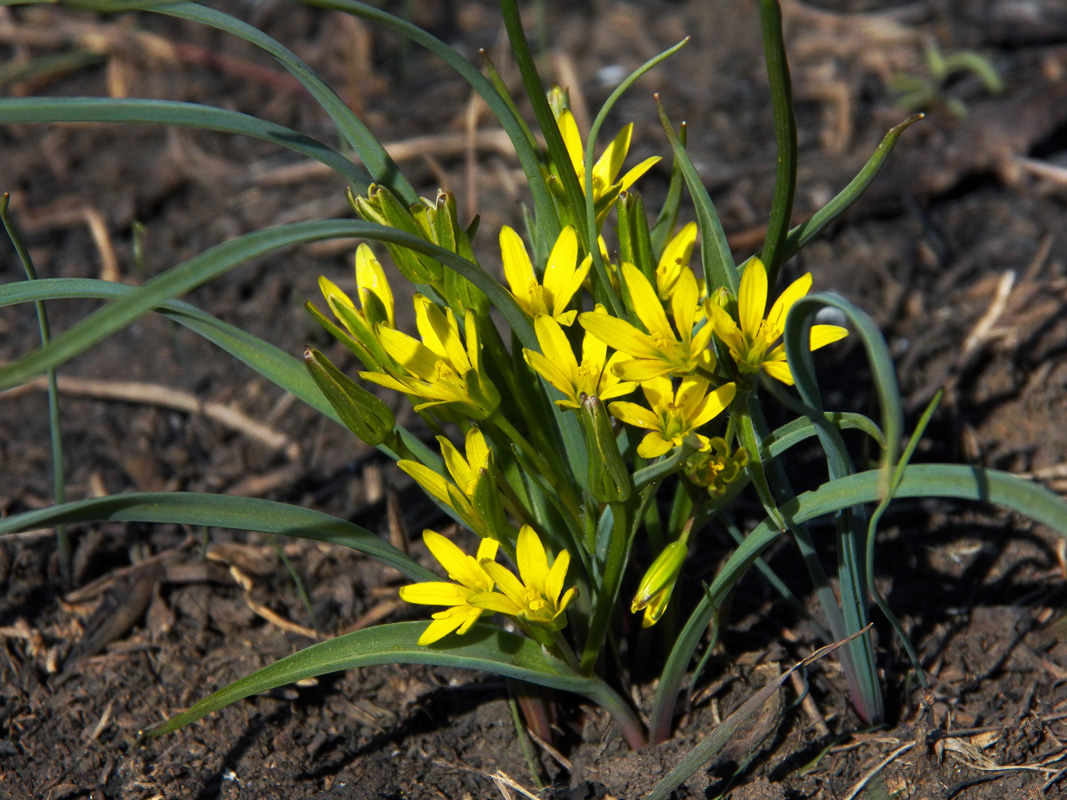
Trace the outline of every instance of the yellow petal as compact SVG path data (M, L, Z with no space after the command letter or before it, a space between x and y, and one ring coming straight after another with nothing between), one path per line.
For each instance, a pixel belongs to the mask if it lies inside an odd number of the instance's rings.
M500 590L515 604L521 608L525 601L525 587L522 583L509 569L494 561L485 560L479 563L482 568L495 582Z
M674 401L674 393L671 379L661 376L641 383L642 391L651 408L658 414L664 410L668 404Z
M548 572L547 556L541 540L530 526L524 525L520 530L518 537L516 551L516 561L522 582L528 587L538 589L543 591Z
M813 351L827 345L840 340L848 336L848 330L844 327L832 325L815 325L811 327L809 343L809 349Z
M523 354L527 364L553 386L573 402L577 402L571 377L562 371L556 362L542 354L524 348Z
M424 380L432 380L435 376L437 363L443 356L416 339L400 331L379 326L377 333L384 349L401 365L410 373Z
M669 373L671 369L671 365L664 361L657 359L649 359L631 359L618 362L612 366L613 373L623 381L641 383Z
M584 187L584 158L583 145L577 125L572 113L565 109L557 120L564 143L572 164L580 183Z
M570 561L570 556L568 550L562 550L557 556L549 572L545 582L545 596L554 604L558 603L566 577Z
M676 234L670 240L666 245L659 261L659 267L664 268L675 265L685 266L689 264L695 244L698 229L695 222L689 222Z
M661 434L657 431L652 431L646 435L638 446L637 451L638 455L643 458L650 459L660 456L670 451L674 446L672 442L663 438Z
M610 346L638 358L657 358L662 354L653 338L627 322L607 314L587 312L578 316L579 324L587 331Z
M727 408L733 400L736 393L736 385L732 382L723 385L707 395L699 413L690 419L693 428L698 428L717 416Z
M625 261L622 265L623 277L636 314L651 335L672 339L676 338L671 328L665 312L655 289L641 271L632 264Z
M473 474L483 469L488 468L491 454L483 433L477 427L471 427L466 436L465 443L466 459Z
M784 361L766 361L761 365L763 370L772 377L788 385L793 385L794 382L788 362Z
M418 645L427 645L438 641L464 624L468 616L469 610L461 606L433 614L433 619L418 640Z
M769 343L774 341L784 333L785 322L789 311L796 302L807 294L812 284L812 274L807 273L796 280L786 289L776 301L767 316L767 327L766 336Z
M650 430L657 430L661 424L657 415L640 405L627 401L618 401L610 404L609 409L610 413L627 424Z
M510 616L516 617L522 612L522 607L505 595L498 592L486 592L471 595L468 602L477 608L506 614Z
M468 597L473 593L471 589L454 583L429 581L408 585L400 588L399 597L407 603L428 605L451 606L466 604Z
M443 536L431 530L426 530L423 534L424 543L434 556L445 569L451 579L456 581L472 590L484 590L489 588L487 579L479 565L452 542Z
M758 258L752 258L743 273L739 289L738 306L740 328L743 333L751 337L758 333L766 308L768 281L765 266Z
M446 478L429 467L412 460L400 460L395 463L400 469L409 475L425 490L435 498L450 505L448 490L449 483Z
M593 169L594 185L598 185L603 190L615 183L615 178L618 174L627 155L632 137L633 123L629 123L622 128L597 161Z
M621 184L621 191L626 191L641 177L650 169L662 159L658 156L654 156L646 159L625 173L619 183Z
M554 316L563 311L573 295L573 291L567 295L577 265L578 247L576 235L573 227L568 225L563 228L549 256L543 277L544 299L547 308Z
M368 291L378 297L386 311L389 327L395 327L395 307L393 294L380 262L366 243L361 243L357 249L355 259L355 274L362 305L367 306L363 293Z
M695 275L692 270L684 269L679 276L671 299L671 308L676 327L680 336L683 341L690 341L699 306L698 289Z
M516 231L506 225L501 228L499 236L504 273L513 294L527 313L530 313L529 306L531 300L530 286L536 283L536 278L532 263L527 252L524 244Z

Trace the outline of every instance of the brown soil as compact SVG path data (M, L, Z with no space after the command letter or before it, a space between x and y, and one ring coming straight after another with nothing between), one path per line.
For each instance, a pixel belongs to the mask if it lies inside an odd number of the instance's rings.
M418 798L513 797L536 782L521 751L503 680L459 671L397 666L341 674L244 701L170 736L137 745L135 734L234 679L327 635L384 620L417 617L394 600L401 578L346 550L234 532L144 525L74 527L74 588L61 587L51 531L19 535L0 542L0 796L15 798ZM785 3L800 128L801 180L796 215L809 214L849 180L889 127L904 117L887 85L894 74L924 75L923 48L934 39L946 53L972 48L990 59L1006 82L1003 94L992 97L972 75L955 76L947 88L970 112L961 121L938 109L908 132L869 197L804 254L794 269L857 301L882 324L895 354L912 422L939 386L948 390L918 457L1014 469L1063 491L1067 445L1067 240L1067 16L1058 2L893 4L868 0ZM850 709L836 662L824 659L788 688L723 756L697 773L677 797L844 799L864 779L869 798L1061 798L1067 761L1067 624L1063 623L1065 551L1059 538L1019 517L942 502L898 503L882 526L878 567L882 589L911 632L934 684L926 695L906 682L907 659L878 620L889 724L865 731ZM399 472L188 332L150 316L61 369L61 376L109 384L67 383L62 398L69 498L143 490L209 491L269 497L328 511L399 539L443 522ZM259 143L213 134L145 128L24 126L0 128L2 179L42 277L109 277L135 283L235 235L280 222L347 215L342 183ZM628 70L686 35L691 44L624 98L609 127L636 119L634 159L667 150L650 95L659 91L674 121L690 122L690 147L739 255L757 247L773 183L773 137L753 3L668 0L638 4L603 1L595 15L578 4L544 3L543 69L594 108L608 95L611 70ZM328 120L270 59L225 36L153 15L91 16L40 7L0 10L0 52L7 63L96 48L79 66L8 83L10 94L144 96L206 102L261 115L331 141ZM484 214L480 245L491 254L498 225L519 220L515 160L486 147L472 163L442 140L464 129L469 92L434 58L350 19L272 1L233 9L307 58L387 143L426 136L403 166L424 195L445 184ZM603 714L559 696L556 741L533 745L536 767L552 798L636 800L750 693L821 643L754 575L742 583L720 645L674 742L633 754ZM351 243L295 250L236 270L186 299L292 352L325 340L301 307L322 272L343 283L351 276ZM48 505L52 488L45 394L33 387L0 396L0 515ZM394 4L468 55L501 49L502 33L492 2ZM275 438L235 431L204 414L162 408L137 385L133 401L101 398L100 391L128 382L154 383L238 410L269 425ZM867 410L862 355L845 347L825 360L830 406ZM10 361L36 344L32 308L0 314L0 361ZM86 313L85 303L52 303L48 310L59 331ZM697 579L713 574L729 546L710 535ZM770 563L802 593L791 549L780 548ZM4 240L0 278L18 281L22 271ZM641 185L653 208L666 187L662 170ZM289 558L311 594L305 607L278 550Z

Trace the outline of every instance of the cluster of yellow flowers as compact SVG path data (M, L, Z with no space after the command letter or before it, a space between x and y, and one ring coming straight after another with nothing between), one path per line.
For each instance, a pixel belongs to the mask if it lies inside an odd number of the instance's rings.
M604 402L616 422L645 431L635 451L641 459L656 459L687 443L690 453L682 474L716 498L741 474L751 454L731 450L728 439L701 433L763 374L789 385L793 380L781 340L789 308L811 288L810 274L792 283L767 312L768 276L758 257L747 261L736 298L723 288L710 293L689 265L697 235L696 223L688 223L671 237L650 274L627 261L605 264L630 318L617 317L601 304L582 312L582 290L591 286L592 255L583 253L573 224L564 224L540 276L519 233L505 225L498 234L503 274L516 305L531 319L539 350L522 348L524 363L559 392L558 407L579 412L590 397ZM454 422L467 432L464 455L444 436L437 436L448 476L410 457L397 464L482 538L476 557L467 555L440 534L426 530L423 540L453 581L405 586L400 595L407 602L443 606L419 641L427 645L454 631L462 634L486 614L505 613L536 639L559 631L566 623L565 609L577 590L563 591L570 555L564 548L551 560L541 538L493 465L493 452L477 425L501 423L501 392L482 359L483 337L496 335L483 294L468 284L464 302L455 303L456 287L446 285L444 268L427 257L391 244L390 253L405 277L434 291L414 295L416 338L396 328L394 297L381 265L365 243L356 252L357 303L326 278L319 279L327 303L345 330L331 328L363 362L362 379L407 395L418 412L432 411L438 421ZM473 260L467 233L455 221L455 204L447 194L407 210L382 187L373 187L366 197L352 199L362 217L411 232ZM598 229L617 199L658 159L650 159L617 179L629 147L632 125L622 130L592 169L592 191ZM650 570L632 606L645 611L645 625L659 620L685 555L685 539L671 543ZM564 109L557 118L573 166L585 192L582 143L572 116ZM813 350L846 336L845 328L818 324L810 331ZM502 543L518 565L518 577L494 560ZM557 175L548 176L565 222L575 216L565 208ZM639 389L644 403L626 399ZM522 524L517 533L509 518Z

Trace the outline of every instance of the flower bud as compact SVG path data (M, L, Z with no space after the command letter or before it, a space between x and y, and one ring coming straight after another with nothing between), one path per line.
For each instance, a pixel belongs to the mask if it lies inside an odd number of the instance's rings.
M667 545L646 572L632 601L631 610L633 614L643 609L645 612L641 627L650 627L660 620L666 608L687 555L687 540L682 538Z
M350 197L350 201L357 214L365 220L403 231L422 239L427 238L410 211L385 187L371 184L366 197ZM430 258L401 245L386 243L387 248L397 267L404 277L415 284L427 284L437 289L441 286L444 269L442 265Z
M391 410L378 398L363 388L342 372L317 350L308 347L304 354L305 366L327 400L347 427L364 442L373 446L381 445L392 432L395 426L395 417Z
M633 489L632 476L620 453L614 432L611 418L600 399L596 396L583 394L581 398L581 408L578 414L587 450L588 482L590 492L598 502L625 502L630 498Z
M748 453L742 447L732 453L726 441L721 437L713 437L705 442L701 448L686 459L685 474L693 483L706 488L711 498L718 498L724 495L729 485L737 479L748 462Z

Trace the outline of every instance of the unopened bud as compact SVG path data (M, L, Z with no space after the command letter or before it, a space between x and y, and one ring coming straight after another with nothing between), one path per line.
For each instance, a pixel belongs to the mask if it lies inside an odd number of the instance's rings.
M587 448L588 478L589 489L595 499L601 502L625 502L630 498L633 489L632 476L621 455L613 428L611 417L598 397L584 394L581 398L581 408L578 414Z
M391 410L377 397L363 388L342 372L320 352L309 347L304 354L304 362L311 376L344 424L363 441L373 446L381 445L395 428L395 417Z
M668 604L687 554L687 541L683 538L668 544L649 568L642 579L632 602L631 611L635 613L641 610L645 611L641 627L651 627L661 618Z

